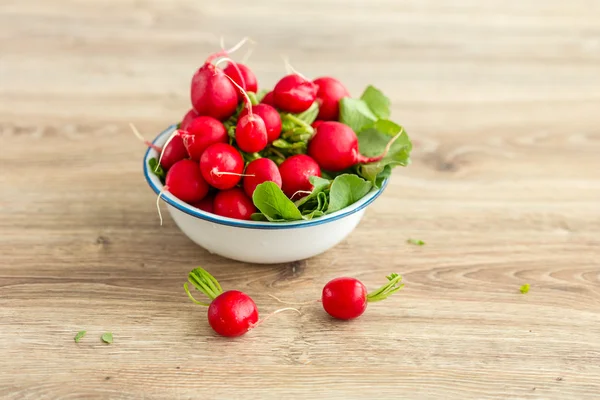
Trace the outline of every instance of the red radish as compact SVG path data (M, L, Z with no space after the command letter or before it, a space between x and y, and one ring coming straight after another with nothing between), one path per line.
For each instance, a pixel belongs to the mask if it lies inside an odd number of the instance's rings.
M281 110L293 113L300 113L308 109L316 99L317 89L317 85L297 74L292 74L284 77L276 84L273 90L274 99L274 103L277 108Z
M256 93L258 90L258 85L256 77L249 67L243 64L239 63L234 64L230 63L223 69L224 73L230 77L240 86L246 91L248 91ZM238 99L242 100L242 95L238 93Z
M275 107L274 100L274 95L272 90L265 95L261 101L261 104L265 104Z
M168 170L176 163L180 161L189 157L186 149L181 135L181 131L177 131L165 145L162 150L159 161L162 168Z
M210 303L201 302L195 299L190 292L188 287L188 283L184 283L184 289L191 300L197 304L208 307L208 320L210 325L215 332L222 336L229 337L237 337L243 335L252 329L258 326L272 316L280 312L288 310L293 310L300 313L297 309L291 308L287 308L279 309L260 321L257 306L250 296L240 291L234 290L224 292L219 283L214 277L205 270L201 268L196 268L188 274L188 282L210 299Z
M191 100L193 108L198 114L203 115L210 116L219 120L223 120L228 118L235 112L238 101L238 96L235 88L223 71L207 61L193 76L191 84Z
M317 120L312 123L312 126L315 130L321 123L325 122L321 120Z
M152 148L160 154L159 163L164 170L170 169L172 165L181 160L187 158L189 156L181 138L181 131L177 130L173 131L162 148L146 140L132 123L129 124L133 132L143 143Z
M191 204L192 206L209 213L214 213L213 208L213 206L214 196L210 194L206 196L200 201Z
M231 80L231 81L239 90L244 99L247 112L247 114L240 117L237 123L235 133L235 140L240 149L246 152L252 153L260 151L266 147L268 138L265 124L261 117L252 113L252 104L246 91L239 85L228 75L225 76Z
M256 115L261 117L265 125L267 133L268 140L269 144L280 137L282 126L281 118L279 114L275 108L267 104L259 104L252 107L252 112ZM240 114L240 118L247 115L248 111L245 107Z
M320 104L319 111L317 118L321 120L339 120L339 101L344 97L349 97L350 95L348 91L339 80L329 77L323 77L314 80L313 82L318 86L317 96L316 96Z
M308 154L315 159L321 168L330 171L341 171L359 163L364 164L378 161L385 157L391 146L400 134L391 139L383 153L375 157L367 157L360 154L358 147L358 138L352 129L348 126L342 123L333 121L323 122L317 126L315 134L310 141L308 147Z
M216 119L208 116L199 116L190 122L186 134L185 132L181 135L185 146L190 157L194 160L200 160L200 158L205 149L212 144L217 143L228 143L228 135L223 123Z
M242 179L243 187L246 194L251 198L257 185L267 181L271 181L281 188L282 184L282 179L278 168L275 162L267 158L260 158L255 160L254 160L247 165L245 173L247 176Z
M216 143L209 146L203 153L200 159L200 169L205 180L212 186L222 190L229 189L237 185L241 179L244 166L244 162L242 157L238 151L231 145L224 143Z
M258 152L264 149L268 143L267 129L266 128L265 123L261 117L255 114L246 114L238 120L235 133L235 139L237 144L241 150L250 153Z
M192 284L195 288L203 293L211 300L210 304L197 301L191 294L188 288L188 284L184 283L184 289L192 301L198 304L208 307L208 321L213 330L221 336L232 337L240 336L246 333L258 324L258 310L256 305L250 297L242 292L234 290L223 292L219 282L210 274L202 268L196 268L188 274L188 282Z
M173 195L182 201L189 203L194 203L203 199L208 192L209 187L203 177L197 162L187 159L179 161L172 166L167 173L165 181L165 190L167 190Z
M358 280L354 278L343 277L334 279L327 283L323 289L322 296L322 303L326 312L333 317L338 319L347 320L356 318L363 314L366 309L369 302L375 302L383 300L392 294L400 290L404 285L400 283L403 278L399 275L394 273L387 277L388 283L372 293L368 293L365 285Z
M198 117L198 115L194 109L190 109L183 118L180 124L179 129L183 130L187 130L188 126L192 121L193 120Z
M241 188L233 188L227 190L219 191L215 196L213 204L213 212L218 215L231 218L245 220L250 220L252 214L256 212L257 210L252 201L244 192Z
M312 176L321 176L321 171L319 166L314 159L307 155L299 154L287 158L283 163L279 165L279 169L282 181L282 190L291 200L301 198L303 192L310 192L313 186L308 179Z
M249 296L242 292L233 290L222 293L211 302L208 311L208 317L209 323L213 330L219 334L226 337L235 337L240 336L251 330L254 325L258 323L258 310L255 303Z

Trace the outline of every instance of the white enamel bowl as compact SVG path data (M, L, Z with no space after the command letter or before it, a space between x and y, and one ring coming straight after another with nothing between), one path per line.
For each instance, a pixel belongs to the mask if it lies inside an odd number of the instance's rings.
M237 220L205 212L179 200L168 192L164 192L161 197L166 202L169 212L177 225L190 239L210 252L231 259L249 263L268 264L290 262L309 258L325 252L339 243L354 230L363 216L366 208L382 193L387 184L387 179L379 190L374 190L357 202L337 212L308 221L299 221L279 223ZM159 179L148 169L148 161L154 157L158 158L157 152L149 148L144 157L144 175L149 185L157 195L164 187ZM161 147L177 127L173 125L157 136L153 143Z

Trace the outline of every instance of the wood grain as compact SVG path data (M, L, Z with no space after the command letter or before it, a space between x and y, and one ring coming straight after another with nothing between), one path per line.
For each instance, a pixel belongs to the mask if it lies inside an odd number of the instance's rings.
M284 1L36 0L2 0L0 14L0 397L4 399L163 399L246 398L576 399L597 398L600 391L600 166L600 4L594 0L461 1ZM143 149L126 127L132 121L149 137L180 118L189 107L188 84L192 72L217 45L222 33L230 44L247 34L258 43L249 63L265 88L284 74L282 53L307 76L329 74L342 79L356 96L369 82L383 88L392 98L394 118L402 122L415 141L414 164L397 172L385 194L370 207L363 222L346 241L322 256L293 264L273 266L245 265L208 254L181 234L170 218L159 228L152 194L140 174ZM336 276L351 275L376 288L390 271L405 275L406 289L386 302L372 305L360 320L345 324L328 319L318 306L302 306L302 316L283 313L241 339L228 341L212 335L203 310L188 301L181 286L188 271L199 264L213 272L226 288L242 289L254 297L264 315L280 307L268 294L299 302L318 298L323 283ZM110 330L115 336L113 345L102 344L99 336ZM427 241L422 248L404 243L409 236ZM522 296L518 290L522 283L531 283L531 293ZM78 345L72 339L78 330L89 331Z

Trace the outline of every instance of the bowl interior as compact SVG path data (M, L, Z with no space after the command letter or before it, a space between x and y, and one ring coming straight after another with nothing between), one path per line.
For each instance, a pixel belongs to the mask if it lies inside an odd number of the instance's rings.
M357 202L337 212L307 221L273 222L251 221L244 221L221 216L203 211L183 202L167 192L161 193L161 199L171 206L191 216L219 224L233 226L250 229L285 229L306 227L323 224L329 222L345 217L361 210L374 201L383 191L388 183L387 178L383 183L381 188L373 190ZM161 192L163 186L158 177L151 172L148 166L148 161L152 158L157 158L160 156L156 150L149 148L144 157L144 163L143 168L145 177L149 185L157 195ZM160 147L166 142L172 132L177 128L176 125L172 125L157 136L153 141L154 144Z

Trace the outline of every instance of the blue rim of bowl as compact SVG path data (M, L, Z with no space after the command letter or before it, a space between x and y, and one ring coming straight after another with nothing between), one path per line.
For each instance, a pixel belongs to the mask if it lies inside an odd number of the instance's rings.
M161 199L171 206L182 212L194 217L207 221L222 225L250 229L288 229L308 227L319 225L335 221L341 219L357 212L365 208L381 195L388 183L388 179L386 179L380 188L369 193L364 197L355 203L337 212L310 220L283 222L244 221L220 216L200 210L176 198L166 191L161 194ZM153 148L148 148L145 154L143 167L145 178L151 189L158 195L164 186L157 177L149 171L148 162L152 157L158 158L158 154ZM171 125L157 136L152 143L155 144L178 128L177 125Z

